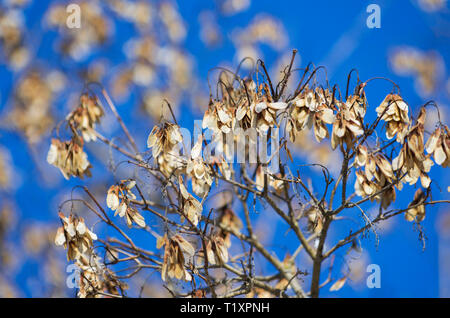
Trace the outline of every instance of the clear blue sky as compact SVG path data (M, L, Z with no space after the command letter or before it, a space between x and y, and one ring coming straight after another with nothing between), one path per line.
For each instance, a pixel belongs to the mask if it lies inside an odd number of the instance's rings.
M328 76L330 81L344 86L349 70L357 67L362 80L375 76L385 76L396 81L401 88L403 96L415 113L426 100L416 93L412 77L401 77L393 73L388 64L388 51L394 47L401 45L413 46L422 50L437 50L446 62L450 63L450 38L438 34L439 27L450 23L448 13L426 13L420 10L414 2L405 0L393 1L287 1L253 0L249 9L231 17L219 16L217 22L224 35L223 45L213 49L206 48L199 38L198 13L205 9L215 9L215 1L200 1L177 1L181 14L188 27L188 34L183 46L187 52L195 58L195 72L205 83L208 70L224 61L231 61L235 53L235 49L230 39L231 30L238 26L245 27L257 13L265 12L281 20L289 38L288 49L297 48L301 57L301 68L311 61L318 65L322 64L328 67ZM439 239L436 229L439 215L448 211L444 209L429 208L423 226L427 237L426 248L424 252L412 224L398 217L390 231L380 233L380 244L376 249L373 235L362 243L370 258L370 262L382 266L382 288L376 289L344 287L338 295L345 297L439 297L438 272L438 249ZM0 135L0 143L8 148L12 153L14 164L19 170L22 180L21 186L14 194L19 207L21 218L29 220L45 220L56 222L55 204L52 194L54 189L39 186L38 180L40 176L25 142L16 134L3 131ZM122 62L124 58L120 44L131 36L132 29L124 22L116 28L116 35L113 45L96 53L91 59L105 57L111 60L113 64ZM36 61L47 60L53 65L65 69L67 62L58 60L52 46L52 34L39 39ZM26 10L27 26L32 29L40 27L40 20L48 1L40 0L35 2ZM381 29L367 29L365 22L367 17L366 8L371 2L381 6ZM13 76L4 65L0 65L1 108L13 86ZM374 83L371 93L373 109L390 89L390 85L382 82ZM436 198L448 198L447 189L449 173L439 167L434 175L443 192ZM36 266L29 265L23 269L17 279L26 292L26 281L29 276L36 275ZM443 88L430 97L448 107L449 99ZM266 46L262 46L268 66L275 61L278 54ZM199 114L192 114L189 110L182 113L181 123L189 127L190 123ZM395 202L395 207L406 206L413 195L411 191ZM59 184L69 187L81 183L77 180ZM324 290L323 296L333 296L337 295ZM121 109L125 110L128 105L123 105Z

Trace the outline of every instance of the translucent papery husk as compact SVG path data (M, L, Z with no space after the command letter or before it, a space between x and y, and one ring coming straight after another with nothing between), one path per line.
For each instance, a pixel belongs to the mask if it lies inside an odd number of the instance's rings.
M355 163L357 166L362 167L365 165L368 157L368 152L366 147L362 145L359 145L356 150Z
M315 117L314 122L314 135L317 141L320 142L324 139L329 137L329 133L327 128L324 122L319 118Z
M426 196L422 189L419 188L415 193L414 197L412 201L408 206L409 209L405 212L405 219L410 222L414 221L421 222L425 219L425 205L423 204L419 204L425 202Z
M87 158L87 154L83 150L82 143L84 142L80 139L75 137L69 141L62 142L57 139L53 139L47 157L47 162L59 168L65 178L68 179L72 176L83 178L85 175L89 177L91 176L90 170L91 166Z
M293 109L291 113L291 118L293 118L295 122L295 128L298 130L302 130L307 126L311 127L312 113L307 107L293 107Z
M364 96L356 95L352 95L348 96L346 103L346 108L347 106L348 110L352 112L355 116L357 118L361 117L363 119L366 113L366 107L367 103L366 101L365 94L362 95Z
M359 196L364 198L373 194L380 190L379 186L377 184L366 177L366 174L361 171L357 171L355 172L356 176L356 179L354 189L355 187L355 193ZM373 197L372 200L374 199Z
M209 166L204 163L202 159L198 159L194 160L190 160L187 165L186 170L186 174L191 178L192 182L192 189L195 194L200 197L204 197L208 193L213 181L212 176L212 172Z
M70 261L76 261L90 253L94 240L98 240L96 234L90 231L86 226L83 218L75 216L71 214L69 217L65 217L61 212L59 216L64 225L58 229L55 239L55 244L59 246L63 245L67 250L67 259Z
M94 141L97 139L95 131L95 124L100 122L100 119L104 114L103 110L100 106L96 97L90 96L87 94L82 94L80 98L80 106L78 107L67 116L66 119L73 128L80 131L83 138L85 142Z
M179 235L174 235L172 238L168 239L166 245L165 243L165 248L163 260L163 264L161 270L161 276L164 282L167 277L174 278L181 280L190 281L192 278L188 271L185 268L185 258L183 252L189 254L187 255L193 256L195 252L194 248L182 237Z
M386 128L386 136L389 140L397 136L395 141L402 143L404 138L407 133L409 123L408 110L408 106L399 95L393 94L388 94L381 104L376 109L378 116L387 123Z
M420 127L413 128L406 138L406 141L403 145L398 156L392 160L392 166L394 171L401 171L401 175L406 174L402 181L398 184L400 187L403 180L411 185L415 184L420 178L421 184L424 188L428 188L431 182L428 173L434 164L430 158L431 154L424 155L423 137L422 136Z
M231 109L219 101L211 102L209 107L206 111L203 118L202 126L203 130L207 128L213 130L214 134L218 134L219 132L228 133L231 131L234 125L234 115Z
M242 229L243 225L242 221L239 218L234 212L234 211L228 208L225 208L222 212L220 216L218 221L220 225L220 227L229 228L230 228L236 232L238 232ZM228 249L231 245L230 235L229 232L226 232L220 229L219 234L224 240L226 246Z
M357 121L355 116L353 112L349 111L346 106L341 104L341 108L337 115L335 120L333 124L333 129L331 141L331 145L333 149L345 142L349 150L353 146L356 137L363 134L363 130L359 121Z
M377 201L380 202L382 209L387 209L393 201L394 203L396 199L396 192L394 186L391 186L380 194L378 195L377 196ZM384 188L387 184L382 185L384 186L380 186L380 188Z
M306 214L308 218L308 230L316 234L320 234L322 232L323 224L323 218L320 211L316 208L314 207L310 207L306 212Z
M151 132L148 137L147 142L147 147L152 149L152 155L156 161L161 154L165 154L174 151L175 147L181 143L182 143L183 139L178 125L171 123L167 122L159 126L154 126Z
M144 228L145 228L146 224L144 218L135 208L129 207L127 210L127 224L129 228L131 228L133 222L137 224L139 227Z
M217 235L215 235L207 240L205 245L206 251L202 248L199 252L197 256L197 261L196 259L197 266L204 266L205 262L204 258L207 257L208 265L219 265L224 264L228 262L228 253L227 246L223 238Z
M433 133L428 140L425 146L427 153L432 154L436 164L441 165L444 167L448 167L450 164L450 134L446 125L444 128L438 127Z

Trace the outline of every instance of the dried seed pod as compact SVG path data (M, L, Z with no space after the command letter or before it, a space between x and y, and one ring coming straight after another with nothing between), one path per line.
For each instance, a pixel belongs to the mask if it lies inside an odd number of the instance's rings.
M405 212L405 219L410 222L414 221L421 222L425 219L425 205L420 203L425 202L426 196L422 189L420 187L415 193L414 197L412 201L408 206L409 209Z

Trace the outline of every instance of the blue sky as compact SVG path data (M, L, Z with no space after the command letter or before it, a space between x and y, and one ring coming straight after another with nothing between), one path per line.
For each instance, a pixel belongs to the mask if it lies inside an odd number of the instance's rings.
M448 9L443 13L425 13L412 1L276 1L264 0L252 1L249 9L230 17L218 15L217 23L223 32L223 44L213 49L205 47L199 37L199 12L206 9L215 10L216 1L177 1L182 17L188 26L188 32L182 48L195 59L195 73L205 83L209 69L226 61L233 62L235 51L231 38L231 31L236 27L245 27L257 13L267 13L279 19L283 24L289 39L287 50L297 48L301 59L301 67L305 67L308 62L328 67L328 79L344 88L349 70L356 67L362 80L375 76L384 76L392 79L399 84L403 96L416 115L420 105L428 99L422 97L415 91L412 77L400 77L389 68L388 55L392 48L405 45L412 46L425 51L437 50L445 62L450 61L450 39L437 32L450 23ZM358 289L347 285L337 294L324 289L323 296L360 297L439 297L438 256L439 237L437 231L437 224L440 216L449 211L444 207L427 209L427 216L422 225L427 236L426 249L422 251L422 245L412 224L407 222L401 217L395 220L388 231L380 231L380 242L377 247L373 236L361 241L371 263L380 265L382 273L381 289L370 289L360 285ZM57 222L53 193L56 186L43 187L39 182L41 174L32 158L38 156L42 162L47 152L34 155L17 133L1 131L0 143L11 151L15 167L19 170L21 184L14 194L22 219ZM109 46L96 52L88 60L105 57L114 65L123 62L125 58L119 44L131 37L133 30L127 23L117 21L115 39ZM74 65L67 61L59 59L53 49L54 34L48 33L37 41L36 61L44 61L53 66L70 70ZM34 2L26 11L27 26L35 33L40 33L40 19L48 1L40 0ZM16 78L4 65L0 65L1 110L4 106ZM375 81L368 90L372 111L391 89L389 82ZM381 7L381 29L366 28L366 6L373 3ZM437 194L437 198L448 198L447 189L449 173L438 166L433 176L443 190L442 194ZM36 265L29 264L22 269L17 280L28 296L26 282L28 276L36 274ZM189 127L194 119L200 118L199 114L187 106L180 119L182 125ZM261 47L267 66L275 62L279 53L264 45ZM429 97L448 108L449 98L444 89L439 89ZM395 202L395 207L406 206L415 192L411 190ZM70 187L79 184L78 179L68 182L60 182L58 186ZM132 105L132 99L120 108L125 114ZM73 83L81 89L82 84ZM340 234L338 230L330 235ZM62 112L62 106L58 108L58 112Z

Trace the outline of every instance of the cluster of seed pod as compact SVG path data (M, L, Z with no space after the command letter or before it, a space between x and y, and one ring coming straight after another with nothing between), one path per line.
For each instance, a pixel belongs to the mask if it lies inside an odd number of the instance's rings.
M108 190L106 199L107 205L111 210L115 211L114 216L119 215L119 217L125 217L127 225L130 229L134 223L136 223L139 227L144 228L146 225L144 218L139 212L133 205L132 201L137 198L131 190L135 187L136 183L135 181L122 180L119 184L111 186Z

